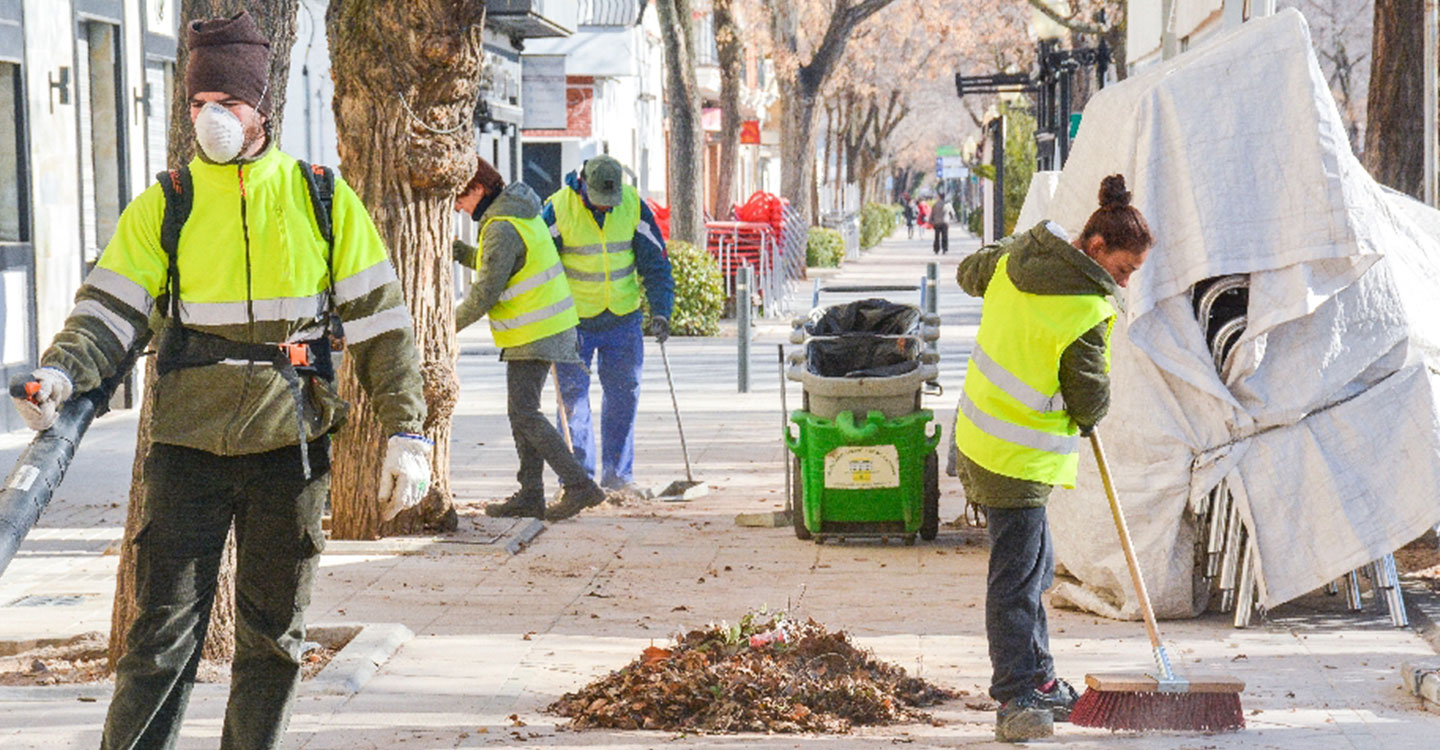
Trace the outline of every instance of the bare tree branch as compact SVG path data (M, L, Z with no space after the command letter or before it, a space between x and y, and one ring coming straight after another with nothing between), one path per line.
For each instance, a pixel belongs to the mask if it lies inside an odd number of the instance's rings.
M1076 19L1079 14L1078 9L1074 9L1068 1L1066 6L1072 8L1070 16L1063 16L1058 13L1043 0L1028 0L1030 6L1041 12L1053 21L1076 33L1091 35L1103 35L1110 30L1104 27L1092 24L1087 24Z

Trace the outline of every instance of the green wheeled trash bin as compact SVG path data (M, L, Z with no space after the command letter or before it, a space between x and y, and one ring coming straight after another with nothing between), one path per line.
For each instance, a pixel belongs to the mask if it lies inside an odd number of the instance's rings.
M805 348L791 355L786 378L803 383L803 408L792 413L785 440L795 465L790 502L795 533L800 539L900 536L909 544L918 536L929 541L938 533L939 500L937 447L942 437L931 410L922 408L922 396L934 386L938 373L938 355L927 346L938 338L939 317L911 306L880 299L869 299L815 310L795 322L791 341Z
M790 420L798 426L798 436L786 435L786 443L797 459L793 521L796 533L801 539L856 536L901 536L907 544L913 544L917 535L928 541L934 539L938 531L938 462L936 448L942 436L930 410L921 410L896 419L886 419L881 411L869 411L858 425L853 412L844 410L832 421L801 410L793 412Z

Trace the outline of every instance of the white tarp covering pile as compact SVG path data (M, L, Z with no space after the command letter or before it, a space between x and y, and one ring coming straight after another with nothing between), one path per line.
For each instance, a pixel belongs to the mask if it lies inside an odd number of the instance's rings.
M1113 337L1112 408L1101 429L1150 591L1162 616L1195 615L1194 515L1206 493L1226 478L1258 551L1259 602L1269 608L1304 594L1415 539L1440 518L1440 220L1440 214L1376 184L1351 153L1335 104L1315 59L1304 18L1293 10L1250 22L1205 46L1098 93L1086 107L1081 130L1050 204L1050 217L1077 234L1097 202L1098 186L1106 174L1123 173L1158 239L1146 265L1131 281ZM1136 618L1138 609L1088 445L1076 491L1057 491L1049 505L1059 567L1074 580L1060 584L1055 598L1108 614ZM1249 274L1248 324L1227 371L1218 375L1191 303L1195 283L1226 274Z

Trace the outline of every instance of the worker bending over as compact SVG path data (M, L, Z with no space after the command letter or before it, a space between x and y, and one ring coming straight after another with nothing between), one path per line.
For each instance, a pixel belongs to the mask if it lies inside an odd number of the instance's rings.
M576 327L579 321L567 279L548 228L540 218L541 202L533 190L520 181L506 187L503 178L487 161L477 156L477 172L456 200L455 207L480 223L477 249L456 241L455 260L479 272L467 295L456 309L457 332L486 315L507 373L508 414L519 460L519 490L503 502L486 505L485 514L495 517L529 517L560 521L604 500L605 493L578 462L559 433L541 412L539 399L553 363L578 363ZM547 511L543 472L548 462L564 486L559 501Z
M969 361L955 429L959 474L970 501L986 506L991 547L986 598L986 629L993 672L989 695L1000 703L995 733L1000 741L1023 741L1052 735L1054 720L1066 720L1077 697L1072 687L1056 676L1050 650L1042 594L1053 583L1054 559L1045 506L1053 485L1074 486L1078 467L1079 435L1088 435L1107 411L1109 400L1109 340L1116 312L1109 301L1143 263L1154 240L1145 219L1132 205L1122 175L1105 177L1099 192L1100 205L1073 243L1066 230L1050 220L967 257L958 267L957 282L966 293L984 298L976 344Z

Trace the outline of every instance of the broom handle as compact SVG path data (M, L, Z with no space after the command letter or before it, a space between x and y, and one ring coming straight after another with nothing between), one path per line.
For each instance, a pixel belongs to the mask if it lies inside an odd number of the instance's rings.
M1145 583L1136 556L1123 512L1118 500L1098 432L1092 430L1090 438L1097 464L1120 539L1131 577L1137 593L1142 614L1150 641L1157 654L1157 661L1162 665L1163 677L1173 679L1169 669L1168 658L1163 658L1163 647Z

